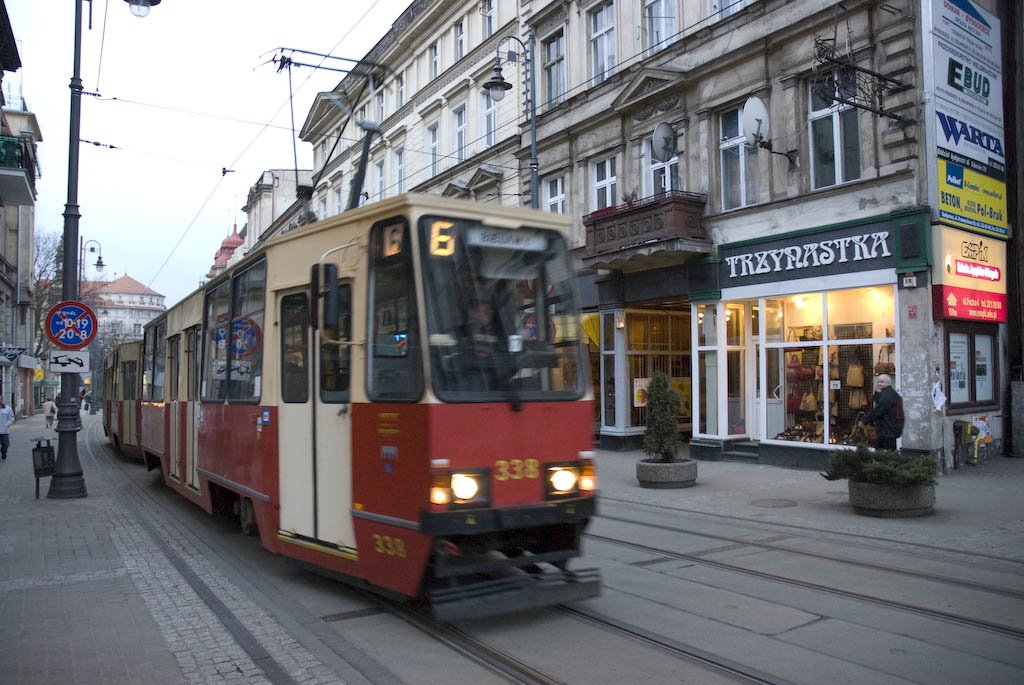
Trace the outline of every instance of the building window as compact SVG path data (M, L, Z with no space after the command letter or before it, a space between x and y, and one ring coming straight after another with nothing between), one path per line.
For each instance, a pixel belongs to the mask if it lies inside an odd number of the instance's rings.
M384 173L384 160L375 161L375 199L379 201L384 198L384 184L385 180Z
M457 163L465 160L465 152L467 132L466 131L466 111L464 105L454 111L454 155Z
M404 148L397 148L394 152L394 161L395 179L396 193L401 194L405 192L404 163Z
M336 215L342 213L343 192L339 181L338 187L335 187L333 191L334 201L334 209Z
M496 143L496 105L489 93L483 93L481 97L481 108L483 120L484 142L487 148L493 147Z
M327 198L322 196L319 200L319 211L318 218L323 219L327 217Z
M403 75L397 75L395 81L395 105L397 109L403 106L405 102L405 81Z
M454 31L454 58L456 62L465 55L465 30L463 21L460 21L455 24Z
M615 64L615 42L614 3L610 0L600 4L588 13L590 32L591 56L591 65L594 83L601 83L614 72Z
M430 166L430 172L432 176L436 176L439 172L439 136L438 125L435 123L428 128L428 150Z
M675 32L675 0L645 0L644 8L647 46L652 52L663 47Z
M326 166L327 158L327 144L326 139L320 142L319 149L319 166Z
M711 11L712 15L717 14L719 19L723 19L736 13L753 1L751 0L712 0L711 7Z
M563 99L566 88L565 57L565 40L563 31L559 32L543 42L543 76L544 80L543 87L544 91L543 95L547 106L551 107L559 103Z
M997 327L988 324L947 321L946 329L947 369L947 383L950 409L967 408L976 405L992 405L998 402L995 380L997 376L996 371Z
M544 184L544 206L548 212L562 214L566 214L564 182L564 176L559 175L545 179Z
M758 201L760 192L760 176L757 162L758 158L758 148L748 144L742 127L741 108L735 108L722 113L719 118L720 124L720 164L722 200L722 208L726 210L749 205Z
M653 138L645 140L645 156L649 161L644 179L645 185L645 196L661 195L669 191L680 189L678 173L678 154L665 162L659 162L654 159L652 148L654 143Z
M854 73L829 72L812 83L810 89L809 122L811 154L811 182L814 189L826 187L860 178L860 160L858 110L849 105L837 102L832 98L840 96L850 99L855 93L856 85Z
M594 211L615 206L617 202L616 193L617 182L616 169L616 158L612 156L605 159L595 162L592 167L594 195Z
M430 45L428 49L428 69L429 79L432 80L437 78L439 71L439 51L438 44L435 42Z
M376 108L376 114L378 123L383 121L385 118L385 94L382 88L375 96Z
M493 34L494 20L494 5L493 0L480 0L479 9L482 19L482 34L485 39L489 37Z

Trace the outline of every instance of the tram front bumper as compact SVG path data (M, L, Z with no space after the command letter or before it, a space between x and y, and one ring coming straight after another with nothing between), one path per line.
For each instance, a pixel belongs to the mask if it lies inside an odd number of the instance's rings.
M602 586L598 569L584 569L579 571L559 570L541 573L494 579L446 588L436 588L429 593L429 600L432 613L438 620L447 621L473 620L485 617L582 600L599 595Z

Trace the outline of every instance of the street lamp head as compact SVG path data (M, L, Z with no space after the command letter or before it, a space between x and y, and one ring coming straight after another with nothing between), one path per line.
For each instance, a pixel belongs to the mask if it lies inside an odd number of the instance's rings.
M506 91L511 89L512 85L503 78L500 61L496 59L491 79L484 84L483 88L485 92L489 94L491 99L496 102L502 100Z
M104 263L102 259L102 255L99 255L94 265L98 273L99 271L101 274L106 265Z
M124 0L130 4L130 10L134 16L141 18L146 17L149 13L151 7L159 4L162 0Z

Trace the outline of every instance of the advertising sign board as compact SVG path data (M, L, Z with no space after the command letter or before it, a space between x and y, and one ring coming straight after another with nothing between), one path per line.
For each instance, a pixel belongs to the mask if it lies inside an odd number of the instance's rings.
M1002 106L1000 20L971 0L932 0L932 46L934 65L929 80L935 95L935 117L932 123L936 145L938 217L945 224L1004 239L1009 235L1007 208L1005 167L1006 161Z

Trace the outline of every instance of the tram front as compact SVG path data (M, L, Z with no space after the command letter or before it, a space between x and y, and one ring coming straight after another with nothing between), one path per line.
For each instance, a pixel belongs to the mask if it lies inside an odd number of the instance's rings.
M592 402L584 337L565 230L528 226L488 225L485 221L428 215L417 220L430 392L436 400L429 413L427 436L431 473L430 500L421 517L422 531L435 538L426 583L434 612L445 619L569 601L599 594L600 582L597 571L569 571L568 560L580 554L582 531L595 511L596 479L592 457Z

